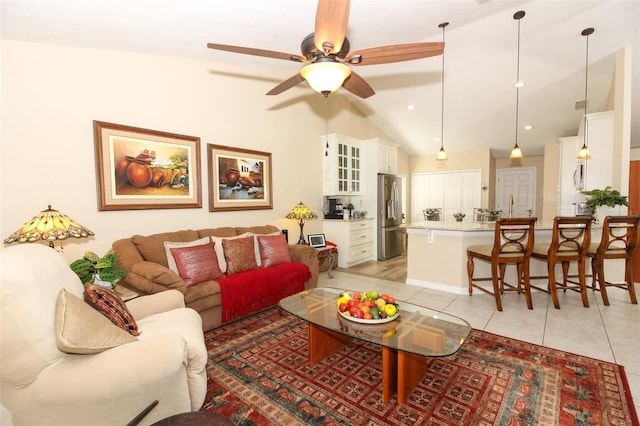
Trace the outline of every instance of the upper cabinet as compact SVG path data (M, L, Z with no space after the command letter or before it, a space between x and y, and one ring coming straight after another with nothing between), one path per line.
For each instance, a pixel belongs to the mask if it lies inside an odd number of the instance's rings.
M336 195L359 195L361 191L361 174L362 152L361 142L357 139L335 134L332 134L322 138L323 147L327 155L323 156L323 195L329 196Z
M398 159L398 145L388 141L376 138L377 139L370 139L363 142L363 144L367 149L371 149L377 152L377 173L392 174L397 174L398 169L397 165Z

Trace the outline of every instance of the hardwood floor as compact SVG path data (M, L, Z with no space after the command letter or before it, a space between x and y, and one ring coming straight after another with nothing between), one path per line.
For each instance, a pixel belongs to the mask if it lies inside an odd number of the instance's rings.
M337 271L346 272L352 274L378 278L396 282L405 283L407 275L407 261L406 254L405 254L383 261L370 261L348 268L336 268Z

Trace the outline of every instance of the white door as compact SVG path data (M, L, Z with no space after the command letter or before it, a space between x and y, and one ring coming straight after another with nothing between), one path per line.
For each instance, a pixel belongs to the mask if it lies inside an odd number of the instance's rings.
M502 210L502 217L526 217L535 214L536 184L536 168L511 168L509 169L498 169L496 174L497 178L497 183L496 210Z

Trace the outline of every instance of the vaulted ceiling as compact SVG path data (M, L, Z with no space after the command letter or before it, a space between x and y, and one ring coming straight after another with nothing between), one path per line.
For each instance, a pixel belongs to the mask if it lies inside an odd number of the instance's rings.
M440 116L442 56L398 63L357 67L357 72L377 91L374 96L363 100L342 89L330 96L346 96L393 140L411 154L431 154L439 150L442 117L444 121L444 145L451 155L457 151L491 148L496 157L506 157L515 140L517 24L512 15L521 9L527 13L521 21L520 76L525 83L519 94L518 142L526 155L541 155L544 144L578 134L583 109L576 109L576 102L584 100L586 39L580 34L586 27L595 27L595 33L589 37L589 81L588 112L605 111L610 103L616 52L628 46L632 54L632 98L631 145L640 148L640 51L640 2L629 0L590 1L432 0L352 0L347 36L353 50L389 44L443 40L439 23L449 22L446 32L444 117ZM177 2L166 0L2 0L1 31L3 39L18 40L115 50L208 61L213 72L229 64L248 71L241 77L267 79L274 86L298 71L302 66L293 62L206 49L208 41L298 54L303 37L314 31L317 2L313 0L184 0ZM274 106L288 99L303 101L312 88L303 83L273 98ZM534 127L530 130L521 130L526 123Z

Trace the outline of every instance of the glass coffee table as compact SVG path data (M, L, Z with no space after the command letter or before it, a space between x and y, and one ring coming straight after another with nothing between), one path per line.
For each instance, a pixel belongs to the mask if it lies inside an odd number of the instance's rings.
M403 403L416 386L426 374L428 358L449 356L457 352L470 333L471 327L466 321L451 315L407 302L397 301L399 312L395 319L382 322L365 323L343 317L337 308L336 301L345 289L327 288L315 288L282 299L278 304L282 309L306 321L309 328L309 357L312 364L317 363L355 338L380 345L382 349L383 389L383 399L385 403L396 394L398 403Z

